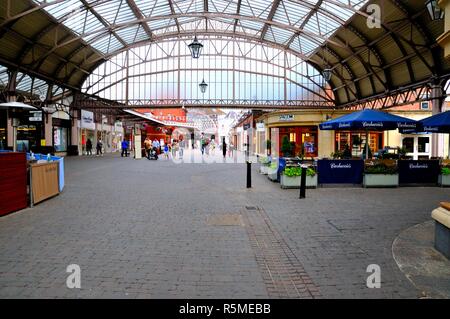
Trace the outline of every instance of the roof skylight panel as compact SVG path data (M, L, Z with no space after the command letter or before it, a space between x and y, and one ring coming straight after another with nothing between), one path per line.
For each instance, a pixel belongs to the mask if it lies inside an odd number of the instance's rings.
M260 18L265 19L267 18L269 14L273 4L273 1L253 0L242 0L240 12L240 14L247 16L252 16Z
M279 6L274 15L273 20L279 22L292 25L299 25L305 18L310 11L310 9L306 8L299 4L291 1L284 0Z
M56 19L58 20L68 14L74 11L79 11L83 7L82 3L78 0L70 0L66 1L45 7L44 9ZM39 1L42 2L44 1Z
M193 12L195 9L195 2L194 4L192 0L181 0L177 1L173 1L174 12L178 14L181 14L189 12ZM202 5L203 7L203 3L202 1Z
M230 1L218 0L208 0L208 6L209 12L217 12L222 13L235 14L237 11L237 2L229 0Z
M119 1L115 0L98 5L94 6L93 8L107 23L111 25L115 23L114 22L118 13L120 6L120 0Z
M273 26L272 25L266 33L266 37L268 33L272 32L274 36L276 43L283 44L287 43L292 36L294 36L294 33L291 31Z
M118 30L115 31L118 36L128 44L132 44L135 40L139 25L135 25L130 27L129 27Z
M157 1L158 0L134 0L135 3L138 8L145 17L149 16Z
M123 45L115 36L111 35L109 47L108 49L108 53L110 53L118 50L124 47Z

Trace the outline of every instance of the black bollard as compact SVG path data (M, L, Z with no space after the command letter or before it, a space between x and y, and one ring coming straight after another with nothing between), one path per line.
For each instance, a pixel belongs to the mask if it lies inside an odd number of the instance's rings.
M249 161L245 162L247 163L247 188L251 188L252 187L251 184L251 162Z
M307 171L306 167L302 166L301 173L301 178L300 193L300 197L298 198L302 199L306 198L306 177Z

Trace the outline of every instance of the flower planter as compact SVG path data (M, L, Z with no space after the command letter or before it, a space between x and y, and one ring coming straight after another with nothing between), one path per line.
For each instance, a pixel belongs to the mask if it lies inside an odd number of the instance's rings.
M260 167L260 173L264 175L267 175L268 174L269 166L262 164Z
M269 167L268 170L268 177L271 181L276 182L278 182L278 173L277 169L274 169Z
M443 187L449 187L450 185L450 175L441 175L443 174L439 175L439 185Z
M301 180L301 176L287 176L283 174L282 174L280 179L281 187L281 188L286 189L299 189L300 187ZM317 188L318 183L318 179L317 174L314 176L306 176L306 187L309 188Z
M397 174L364 174L363 179L363 186L368 188L369 187L398 187L399 185L399 175Z

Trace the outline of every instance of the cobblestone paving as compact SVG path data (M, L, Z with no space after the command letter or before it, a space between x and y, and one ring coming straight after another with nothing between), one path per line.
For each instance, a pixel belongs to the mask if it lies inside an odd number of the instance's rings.
M0 218L0 297L92 298L272 298L246 228L239 225L222 226L207 224L210 216L223 214L238 215L245 206L257 206L264 210L274 231L291 251L297 261L296 267L302 266L323 297L368 298L416 298L418 293L396 266L391 253L392 242L401 230L429 219L430 213L437 203L450 197L450 190L435 188L404 188L391 190L351 189L329 189L307 190L307 199L299 200L297 190L283 190L254 171L252 190L245 189L245 164L175 164L169 160L141 161L115 156L66 158L66 188L62 194L35 207ZM382 269L382 289L365 288L367 264L378 263ZM67 289L66 284L66 266L77 263L81 268L81 289Z

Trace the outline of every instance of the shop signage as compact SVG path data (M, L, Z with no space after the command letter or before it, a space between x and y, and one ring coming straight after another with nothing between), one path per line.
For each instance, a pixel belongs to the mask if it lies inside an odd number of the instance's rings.
M265 127L264 123L256 123L256 127L258 132L265 132Z
M417 161L411 160L401 160L398 162L399 176L399 184L431 184L435 185L438 181L438 177L440 173L440 166L438 160L421 160Z
M294 115L290 114L282 114L284 115L280 115L279 118L280 121L294 121Z
M94 116L93 112L82 110L81 111L81 127L93 130L95 130Z
M42 111L30 111L30 115L29 120L31 122L41 122L42 120Z
M319 184L361 184L363 179L364 161L362 160L318 160L318 168Z
M248 130L250 128L250 124L248 123L246 124L244 124L243 127L244 130Z

